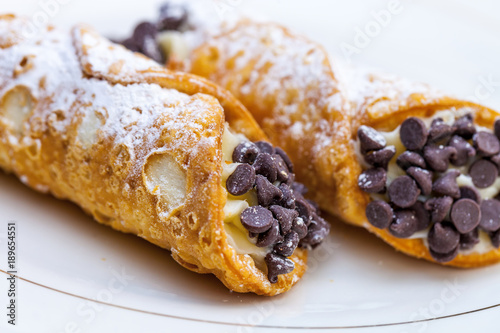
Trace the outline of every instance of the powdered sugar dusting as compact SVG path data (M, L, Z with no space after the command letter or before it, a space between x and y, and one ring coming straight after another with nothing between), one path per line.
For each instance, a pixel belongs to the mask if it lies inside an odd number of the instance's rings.
M271 23L259 23L243 20L236 25L231 23L217 30L213 36L207 38L202 46L204 50L216 49L218 58L216 63L217 69L213 77L209 77L241 99L244 104L251 109L248 103L250 99L254 108L267 111L267 114L258 114L251 110L261 124L267 124L271 128L280 129L280 137L300 141L305 137L313 135L316 142L314 149L321 151L324 147L332 144L334 135L349 135L349 128L329 120L340 116L332 116L336 113L342 113L346 105L328 59L328 55L321 46L305 38L290 34L286 29ZM301 149L300 144L296 149ZM272 135L268 133L272 140Z
M36 29L32 28L30 30L30 22L26 19L17 19L12 15L6 14L8 15L0 15L0 31L7 32L0 34L0 48L4 48L8 47L29 37L35 36L37 33ZM32 24L31 27L35 27Z
M363 173L359 176L358 180L360 185L364 187L368 187L371 186L372 182L369 177L368 177Z
M208 117L206 110L213 107L204 99L192 97L174 90L162 88L155 84L112 85L107 81L89 77L83 72L71 34L54 29L41 30L40 37L28 39L0 51L0 97L16 86L26 86L39 104L43 100L43 106L37 106L32 115L42 120L43 130L49 128L63 134L76 122L83 122L78 126L83 126L87 119L86 131L95 131L95 133L84 133L77 137L82 140L89 140L89 144L96 144L102 137L111 139L118 145L124 145L132 159L144 159L153 149L163 130L167 128L175 134L177 140L173 140L175 147L182 147L194 140L192 131L201 130L200 117ZM89 35L84 42L97 49L87 48L93 55L103 60L92 62L97 70L107 72L116 59L124 59L130 73L148 68L155 62L140 58L120 46L105 52L105 42ZM28 55L32 56L30 69L19 75L14 75L14 69ZM0 23L0 36L8 37L11 32L9 26ZM11 135L12 145L23 145L26 140L22 137L16 138ZM140 169L144 161L140 161L134 165ZM58 112L62 112L63 117L58 117ZM206 140L209 145L214 141Z
M375 70L361 67L354 69L348 66L343 66L339 68L341 78L346 84L345 93L352 105L352 111L354 115L362 108L367 108L370 113L391 113L396 111L403 107L407 106L411 107L413 97L421 105L426 105L434 103L446 95L442 92L432 88L427 84L415 82L393 75L379 72Z
M379 132L372 128L364 125L363 125L358 129L363 131L363 132L370 140L375 142L381 146L385 146L386 145L386 141L384 137Z
M88 27L83 26L74 30L73 36L77 45L82 45L84 49L85 54L79 54L83 62L89 65L92 72L98 75L119 75L123 77L131 76L140 71L145 71L151 69L161 69L161 65L146 57L136 53L125 51L123 46L115 44L100 36ZM91 62L87 62L87 59L91 59Z

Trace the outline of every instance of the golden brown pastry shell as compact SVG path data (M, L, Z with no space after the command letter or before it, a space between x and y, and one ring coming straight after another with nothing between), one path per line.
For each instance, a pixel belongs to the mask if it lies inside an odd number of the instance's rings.
M167 67L181 69L210 79L232 92L252 113L272 142L286 150L294 163L298 180L306 184L309 189L308 196L317 202L321 208L348 223L367 228L396 249L414 257L423 258L434 262L421 239L398 239L387 232L373 227L367 222L365 211L371 197L359 189L357 181L362 169L355 150L356 131L360 125L367 125L383 131L393 130L409 116L428 117L440 110L454 108L469 108L476 116L476 121L479 125L491 127L498 113L484 106L448 97L423 85L412 85L393 78L371 74L361 75L355 70L334 68L326 52L321 46L275 23L259 23L246 19L233 26L223 27L194 50L186 62L172 61ZM459 255L446 265L461 267L472 267L488 265L500 261L500 248L484 254ZM293 131L296 124L309 126L300 126L301 132ZM293 71L286 71L286 65L293 66ZM286 112L291 105L295 112ZM269 87L276 87L269 93ZM360 91L353 95L353 90Z

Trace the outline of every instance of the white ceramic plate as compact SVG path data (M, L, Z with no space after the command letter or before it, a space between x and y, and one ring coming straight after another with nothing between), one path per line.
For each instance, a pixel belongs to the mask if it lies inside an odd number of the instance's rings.
M380 332L425 332L447 329L486 329L499 326L496 320L500 311L500 265L472 270L463 270L441 267L396 253L391 248L361 229L335 224L328 242L311 255L310 268L302 281L287 294L272 298L231 293L214 277L194 274L178 266L168 253L134 236L122 234L96 223L75 206L32 191L10 176L0 173L0 269L6 272L6 230L8 221L16 220L18 232L18 326L7 325L5 315L0 311L0 331L37 332L99 332L172 331L247 332L321 329ZM323 43L331 52L344 61L378 67L417 80L426 81L452 93L478 99L485 104L500 109L500 40L497 35L500 28L500 8L492 1L480 5L465 1L417 2L400 2L400 13L390 16L366 45L357 45L359 52L347 59L341 51L342 45L355 43L357 31L373 24L378 13L390 6L391 1L331 1L260 1L219 0L205 2L206 9L232 16L238 11L279 21ZM30 15L49 10L55 24L66 26L79 22L88 22L108 36L125 36L137 20L154 17L159 1L121 2L98 0L48 0L39 2L30 0L2 4L1 10ZM0 275L0 304L6 304L8 287L5 273Z

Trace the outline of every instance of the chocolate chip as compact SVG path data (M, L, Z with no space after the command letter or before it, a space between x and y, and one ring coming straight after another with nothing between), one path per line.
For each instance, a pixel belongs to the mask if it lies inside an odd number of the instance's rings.
M413 166L418 167L425 169L426 168L426 164L424 158L419 154L415 152L407 151L406 151L399 155L396 162L398 166L404 170L408 168Z
M449 223L443 223L435 223L431 228L429 232L428 237L429 248L435 252L443 254L448 253L452 251L459 245L460 235L456 229Z
M143 45L141 47L141 53L161 64L165 63L165 58L159 46L154 39L150 38L146 38L144 41Z
M133 34L133 38L137 41L141 41L143 40L145 36L156 37L157 33L157 29L156 25L150 22L140 22L135 28Z
M320 209L320 208L317 202L309 199L306 199L306 200L310 205L311 206L313 207L315 212L317 213Z
M438 145L429 145L424 147L424 158L430 168L434 171L443 172L447 170L450 159L456 156L457 151L454 147Z
M489 159L498 167L496 168L500 169L500 154L497 154L493 156Z
M451 210L450 217L457 230L462 234L467 233L475 229L479 225L481 214L480 208L478 204L474 201L470 199L461 199L454 203Z
M476 228L471 231L460 235L460 249L463 250L467 250L472 249L475 245L479 243L479 235L478 228Z
M456 149L456 154L450 158L451 163L456 166L462 166L467 164L469 158L474 157L476 153L475 149L464 139L458 135L454 135L449 142L448 145Z
M275 186L271 183L265 177L261 175L257 175L255 181L257 193L257 197L259 204L266 207L274 203L279 201L283 199L283 194L278 187Z
M433 174L430 171L416 167L411 167L406 170L406 171L408 175L409 175L415 180L419 187L423 195L430 195L430 194L432 190L432 178Z
M492 156L500 152L500 142L498 138L493 134L486 132L482 131L477 133L473 136L473 140L474 146L478 152L482 156Z
M187 20L188 13L185 7L179 4L165 3L160 8L160 17L158 25L158 29L161 31L168 30L174 30L178 31L184 25Z
M448 213L451 208L453 201L452 197L444 196L446 197L430 198L425 202L424 206L431 214L431 222L433 223L442 222L446 217Z
M460 171L456 170L457 169L452 169L443 175L434 182L432 186L432 190L436 193L440 195L446 196L450 196L453 198L460 198L460 191L456 179L460 175Z
M156 25L150 22L143 22L137 25L133 33L133 38L141 53L162 64L164 59L158 44L156 41L157 30Z
M255 183L255 171L251 165L245 164L239 164L236 168L232 174L228 177L226 183L226 187L229 193L235 196L239 196L244 194L248 192L252 188Z
M277 180L281 182L285 182L288 180L290 172L289 173L288 167L287 167L285 162L281 156L277 154L273 154L273 158L275 162L277 173Z
M461 188L460 186L460 198L464 198L473 200L479 204L481 201L481 197L479 192L473 187L466 186L462 186Z
M300 239L304 238L307 234L308 230L307 226L302 217L297 217L292 223L292 230L296 232L299 236Z
M407 176L401 176L392 181L388 189L388 194L391 202L397 206L402 208L406 208L414 205L417 199L421 192L416 183L411 177Z
M282 241L282 237L280 233L280 227L278 221L274 220L273 221L271 228L265 232L259 234L258 239L256 243L256 246L261 247L266 247L271 245Z
M268 270L268 278L271 283L277 283L278 279L278 275L291 273L295 267L293 261L281 255L273 253L268 253L265 258L265 260Z
M281 255L287 257L291 256L298 245L300 240L298 235L296 232L292 231L285 235L284 240L283 242L279 243L274 246L274 250L276 253Z
M429 142L434 142L442 140L450 136L453 132L453 131L452 127L444 122L442 118L437 118L432 121L429 131L428 138Z
M295 208L299 215L300 218L301 216L306 224L307 225L308 225L312 217L313 212L314 214L314 209L305 199L301 198L297 198L295 202L296 208Z
M469 174L471 177L474 185L479 188L485 188L491 186L495 181L498 176L498 170L494 163L487 160L482 159L477 161L472 164L469 170Z
M266 153L271 155L275 153L275 151L272 145L269 143L265 141L257 141L255 143L259 149L260 153Z
M329 233L330 227L328 223L323 219L316 214L313 214L313 217L309 226L308 225L308 230L307 234L300 242L300 246L304 248L313 249L320 244Z
M376 200L369 203L366 208L366 216L369 222L375 227L380 229L384 229L388 227L391 223L393 219L393 211L391 207L387 202L380 200Z
M395 154L396 152L395 146L389 146L379 150L373 151L366 154L364 158L367 163L375 167L381 167L387 170L387 166L389 162Z
M445 263L450 261L454 259L458 254L459 245L456 248L451 251L447 253L440 253L436 252L431 249L429 251L433 259L437 262L441 263Z
M281 157L284 161L285 162L287 167L290 172L294 172L293 165L292 161L291 160L284 150L279 147L275 147L275 153L281 156Z
M277 180L277 170L276 165L273 158L270 154L266 153L259 153L253 165L257 174L262 175L268 179L272 183Z
M494 132L497 138L500 140L500 119L497 119L494 124Z
M298 212L292 209L288 209L277 205L273 205L269 207L269 209L273 214L274 218L279 222L281 229L282 234L284 234L288 233L291 229L293 220L299 216Z
M500 230L497 231L492 233L490 233L490 237L492 245L496 248L499 248L500 246Z
M294 182L291 187L294 193L297 193L303 195L307 193L308 191L307 187L303 184L299 182Z
M358 186L364 191L370 193L376 193L380 192L384 190L387 178L386 177L386 171L382 168L373 168L366 170L359 176L358 181Z
M473 123L473 118L471 114L468 114L458 119L457 119L453 125L454 133L466 139L470 139L476 132L476 129Z
M390 225L388 231L394 236L400 238L405 238L409 237L414 234L417 230L418 223L415 212L412 210L403 210L401 211L396 211L394 214L394 220Z
M415 214L417 221L417 227L416 231L424 230L427 229L430 223L430 216L429 211L425 209L424 205L421 201L417 201L411 208L415 213Z
M120 44L124 46L126 48L134 52L140 52L140 46L138 45L133 37L130 37L120 42Z
M282 184L288 184L286 185L291 186L295 181L295 174L290 172L288 175L288 177L287 181Z
M357 134L360 142L361 150L363 153L369 151L381 149L385 147L387 143L383 135L371 127L363 125L358 128Z
M500 229L500 201L493 199L487 199L483 200L480 206L481 212L480 227L484 230L488 232L492 232L496 231Z
M419 150L423 148L427 141L427 137L428 133L425 123L421 119L414 117L410 117L405 120L401 125L400 130L400 137L401 141L405 147L409 150Z
M267 209L263 207L259 206L253 206L247 208L241 213L240 218L242 225L249 231L253 233L261 233L266 231L270 229L274 221L275 221L271 212Z
M240 163L245 163L252 164L255 160L259 152L259 150L257 146L253 143L249 141L247 141L239 144L234 150L232 156L233 162Z
M295 199L296 199L290 187L286 184L280 184L278 188L282 193L283 196L280 205L286 208L293 209L295 209Z

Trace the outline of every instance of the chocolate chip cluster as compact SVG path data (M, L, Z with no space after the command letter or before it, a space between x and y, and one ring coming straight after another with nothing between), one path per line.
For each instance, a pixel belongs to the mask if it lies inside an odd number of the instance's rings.
M139 52L147 56L160 63L164 63L166 59L156 39L159 32L168 31L181 31L187 22L188 16L187 8L179 4L165 3L160 8L158 21L154 22L142 22L137 25L134 30L132 36L122 41L117 42L134 52Z
M418 231L425 230L430 227L427 238L431 255L437 262L449 262L458 254L459 249L465 250L473 248L479 241L479 229L488 233L494 247L500 247L500 195L492 199L482 199L477 189L486 188L494 184L499 174L500 162L500 120L495 121L493 134L485 131L478 131L474 124L472 113L459 118L451 125L445 123L442 118L434 118L429 129L420 118L410 117L400 125L400 139L406 150L397 157L396 165L407 173L391 181L387 189L387 167L396 152L395 146L388 146L384 136L371 127L361 126L358 130L360 148L365 160L372 167L362 172L358 179L358 185L365 192L385 195L386 200L375 200L369 203L366 209L367 220L375 227L388 230L395 237L408 238ZM474 186L458 186L457 179L462 173L449 165L463 169L471 179Z
M276 283L280 274L286 274L294 270L294 262L286 258L290 256L298 246L305 248L313 248L319 245L329 232L329 224L319 216L319 212L314 202L306 200L303 196L307 190L303 184L296 182L291 161L286 153L278 147L275 148L267 142L261 141L254 143L247 141L238 145L234 150L232 156L233 162L240 163L226 181L227 192L235 196L240 196L253 189L256 190L258 205L247 208L240 215L242 225L248 230L250 238L254 239L257 247L272 247L271 251L266 255L265 260L268 270L268 278L271 283Z

